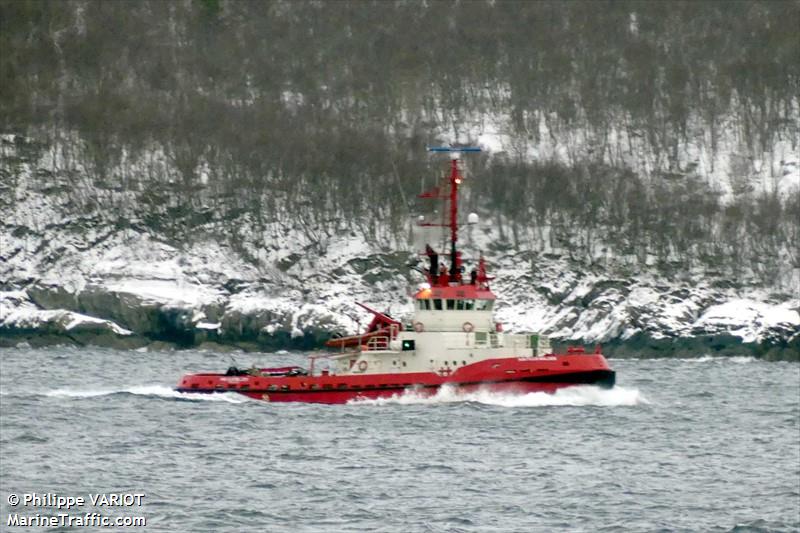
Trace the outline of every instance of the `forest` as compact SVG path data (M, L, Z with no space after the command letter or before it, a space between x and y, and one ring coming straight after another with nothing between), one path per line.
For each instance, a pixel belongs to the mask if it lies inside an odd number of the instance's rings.
M784 192L771 184L787 168L775 146L800 150L800 1L335 1L250 2L217 0L145 1L137 2L5 0L0 2L0 131L46 156L52 168L37 175L37 188L64 197L65 217L154 233L174 242L210 237L238 243L244 222L252 235L272 224L301 229L324 253L327 238L346 230L375 243L404 238L417 209L413 198L431 183L432 162L425 147L442 142L477 143L480 132L500 124L507 146L470 159L469 207L497 226L509 244L519 249L564 249L579 257L596 258L598 249L642 263L694 265L751 272L768 284L781 269L800 267L800 187ZM12 209L21 161L2 160L0 207Z

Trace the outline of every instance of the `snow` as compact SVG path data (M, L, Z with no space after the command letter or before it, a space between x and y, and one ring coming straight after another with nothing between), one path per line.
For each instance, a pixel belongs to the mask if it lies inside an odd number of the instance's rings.
M351 333L366 322L369 314L352 303L358 300L405 320L412 313L405 289L417 280L400 271L385 271L381 251L357 234L343 231L317 247L301 230L272 222L257 232L244 216L240 221L241 243L256 261L249 260L224 242L202 238L202 231L192 242L170 245L147 233L84 224L80 233L64 228L81 220L78 216L64 217L64 198L39 192L33 178L38 169L24 162L19 171L12 212L2 214L0 276L7 287L52 286L76 297L87 289L134 296L144 303L186 309L196 329L220 331L236 315L261 318L258 327L269 335L283 330L296 337L321 324L328 329ZM677 281L646 272L622 279L613 275L614 266L625 265L626 257L610 257L611 269L600 271L569 260L545 243L548 258L505 252L486 252L498 299L497 318L506 324L506 331L538 331L558 338L599 342L646 333L655 338L689 336L704 332L728 332L748 342L758 342L774 327L799 329L800 283L797 269L776 280L776 287L792 297L780 299L744 280L738 288L720 289L704 281ZM697 164L696 172L724 192L723 200L732 198L731 174L737 164L752 171L747 177L758 190L774 190L781 194L800 194L800 172L797 153L780 139L770 151L753 160L741 155L733 134L723 134L717 154L710 154L701 131L694 130L681 165ZM499 115L469 117L461 138L442 132L446 142L478 142L493 155L503 151L526 157L570 158L563 144L553 144L546 117L539 117L539 141L517 141L510 133L510 118ZM35 328L58 322L68 331L82 324L103 325L120 336L132 334L114 322L64 309L39 309L23 289L0 292L0 327ZM464 257L470 262L499 241L498 230L486 222L466 230ZM624 158L634 168L656 168L652 153L641 149L641 140L619 130L613 133L611 142L634 147ZM587 133L572 132L576 143L586 142ZM391 249L402 249L404 242L391 243ZM288 258L297 259L289 266L281 266ZM11 228L26 229L17 236ZM44 160L38 167L56 164Z
M694 326L708 329L712 327L721 329L742 338L743 342L755 342L759 340L759 333L761 329L783 325L792 328L800 329L800 312L785 305L771 305L748 299L734 299L727 302L709 307L694 324Z
M64 310L45 310L39 309L28 300L26 291L6 291L0 293L0 328L10 328L26 330L36 330L47 324L60 325L66 332L87 324L102 325L117 335L124 336L132 335L132 332L109 320L102 319L75 312Z
M135 279L108 283L103 286L110 292L133 294L145 301L192 307L198 306L216 301L221 293L206 286L192 284L179 281L155 280L143 280Z
M550 123L558 123L557 117L539 114L535 135L529 134L527 139L515 132L510 112L482 111L464 115L453 123L452 129L441 129L438 136L448 144L465 144L476 143L491 154L505 153L528 160L552 160L570 163L576 156L595 146L606 162L613 165L623 165L650 176L663 171L674 172L681 176L700 176L721 194L721 201L730 202L738 193L732 182L738 182L755 192L775 192L782 197L800 193L800 156L797 151L796 141L789 136L776 136L766 152L758 152L743 142L738 117L728 117L722 120L714 144L702 116L689 117L686 138L682 144L677 161L672 163L650 145L646 135L633 128L611 127L607 135L598 140L593 133L582 127L570 129L561 125L556 132ZM793 114L799 113L795 99ZM511 90L499 91L510 96Z
M133 335L132 331L123 328L111 321L97 318L73 312L64 312L65 316L69 321L64 328L67 330L71 330L78 326L89 323L107 325L112 331L118 335Z

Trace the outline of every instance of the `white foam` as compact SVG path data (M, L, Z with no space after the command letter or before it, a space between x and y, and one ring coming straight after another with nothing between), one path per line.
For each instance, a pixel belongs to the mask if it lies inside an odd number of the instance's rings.
M442 387L435 395L426 397L414 392L408 392L388 398L372 399L360 399L348 402L352 404L385 405L390 404L441 404L463 402L473 402L504 407L582 406L601 406L605 407L630 406L650 403L638 390L619 387L608 389L587 385L568 387L558 390L554 393L538 392L519 394L494 392L487 390L481 390L474 392L461 392L452 387Z
M698 358L691 358L677 359L686 362L695 362L699 363L712 362L729 362L737 364L746 364L758 361L759 360L751 356L717 356L705 355Z
M179 392L169 387L161 385L146 385L120 389L101 389L91 390L57 389L43 393L49 397L88 398L124 393L146 396L154 396L166 398L186 399L206 401L222 401L232 403L242 403L247 401L246 397L240 395L235 393L215 393L211 394L201 393L185 393Z

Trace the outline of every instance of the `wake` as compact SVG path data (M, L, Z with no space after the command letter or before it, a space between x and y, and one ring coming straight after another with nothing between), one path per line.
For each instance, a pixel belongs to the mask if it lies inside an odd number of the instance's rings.
M624 406L632 406L651 403L637 390L618 386L611 389L606 389L589 385L559 389L553 394L542 392L536 392L523 394L501 393L488 391L460 392L456 388L444 386L435 395L426 397L410 391L389 398L371 399L358 399L347 403L361 405L384 405L397 404L401 405L462 403L471 402L488 405L508 407L589 406L613 407Z
M198 393L182 393L163 385L146 385L120 389L91 389L85 390L77 389L58 389L44 392L44 396L58 398L74 398L78 399L120 395L131 395L193 401L219 401L231 403L243 403L247 401L245 397L234 393L214 393L210 394Z

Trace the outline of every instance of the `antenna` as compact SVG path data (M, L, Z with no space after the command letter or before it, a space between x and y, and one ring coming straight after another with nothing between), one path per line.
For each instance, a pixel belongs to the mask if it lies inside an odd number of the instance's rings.
M458 222L457 224L458 206L458 186L463 182L463 177L460 171L458 164L460 153L481 152L481 147L466 147L428 147L428 152L439 153L451 153L451 171L448 180L450 187L449 195L450 219L448 226L450 227L450 247L451 265L449 275L449 282L460 282L461 277L460 270L460 259L456 247ZM441 195L437 188L435 196L443 199L448 197ZM432 195L426 194L421 197L435 197Z

